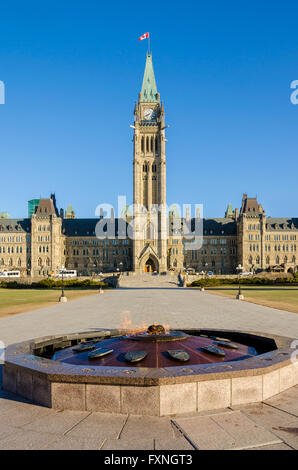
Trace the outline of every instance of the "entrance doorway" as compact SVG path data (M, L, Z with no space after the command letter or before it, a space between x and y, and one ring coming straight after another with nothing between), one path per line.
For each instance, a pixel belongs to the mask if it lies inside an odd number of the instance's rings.
M149 258L146 263L145 266L145 271L146 273L150 273L156 271L156 267L154 261L150 258Z

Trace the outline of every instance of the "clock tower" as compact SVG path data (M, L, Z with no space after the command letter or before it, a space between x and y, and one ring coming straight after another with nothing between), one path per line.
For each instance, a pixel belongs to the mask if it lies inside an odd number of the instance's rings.
M160 100L160 96L157 90L151 54L147 54L142 88L134 110L134 158L133 162L134 180L134 233L133 264L135 272L162 272L167 270L167 255L166 174L165 141L165 116L163 104Z

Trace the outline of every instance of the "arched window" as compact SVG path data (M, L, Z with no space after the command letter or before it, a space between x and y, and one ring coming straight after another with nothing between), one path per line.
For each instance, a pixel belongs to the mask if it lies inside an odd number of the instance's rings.
M153 224L149 222L146 226L145 229L144 238L148 240L154 240L155 238L155 233L154 226Z
M155 139L155 152L158 153L158 136L156 136Z
M252 256L250 256L249 259L249 264L252 265L253 261Z
M152 135L151 140L151 148L150 149L152 153L154 149L154 139Z
M258 255L256 259L256 264L260 264L260 258Z
M38 260L38 266L40 266L41 268L42 264L42 260L40 257Z
M18 266L21 267L22 263L21 259L19 259L18 262Z
M268 264L270 264L270 259L268 255L266 259L266 264L270 265Z
M9 261L9 266L13 266L13 262L12 257Z
M146 151L149 152L149 138L147 135L146 140Z
M280 260L278 255L276 258L276 264L279 265Z
M141 151L144 152L144 135L141 139Z

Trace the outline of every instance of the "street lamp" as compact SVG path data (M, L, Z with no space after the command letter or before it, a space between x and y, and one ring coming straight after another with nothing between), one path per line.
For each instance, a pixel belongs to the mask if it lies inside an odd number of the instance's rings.
M239 286L238 293L236 297L238 300L242 300L244 299L244 295L243 297L241 289L240 280L241 273L243 270L243 268L241 264L239 264L236 269L238 273L238 278Z
M67 302L67 299L65 295L64 294L64 275L65 267L63 266L62 265L60 271L62 275L62 291L61 295L59 299L59 302Z
M206 262L204 263L205 271L205 277L207 277L207 271L208 263Z

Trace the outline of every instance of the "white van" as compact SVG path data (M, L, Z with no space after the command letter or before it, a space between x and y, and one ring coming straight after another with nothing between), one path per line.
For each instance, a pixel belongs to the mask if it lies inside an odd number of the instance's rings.
M62 278L62 272L63 274L63 278L73 278L77 277L77 271L75 270L60 270L58 274L57 273L57 277Z
M14 271L3 271L0 273L0 277L7 278L20 278L20 271L16 271L18 270Z

